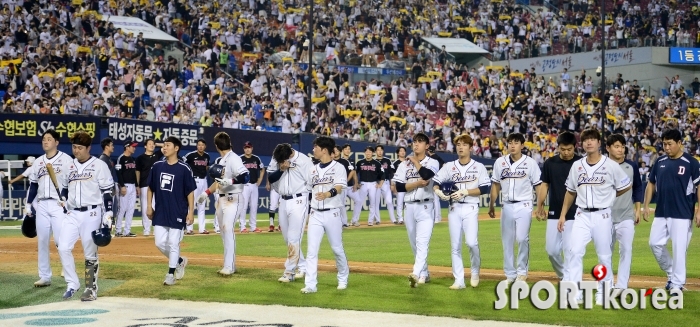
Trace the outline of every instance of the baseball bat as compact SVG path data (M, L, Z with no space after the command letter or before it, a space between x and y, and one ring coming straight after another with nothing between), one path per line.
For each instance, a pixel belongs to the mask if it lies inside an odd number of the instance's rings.
M64 202L66 202L65 201L61 195L61 192L58 186L57 180L54 169L53 170L52 164L48 163L46 165L47 171L52 182L58 195L60 200ZM63 208L64 213L67 213L67 210L65 206Z

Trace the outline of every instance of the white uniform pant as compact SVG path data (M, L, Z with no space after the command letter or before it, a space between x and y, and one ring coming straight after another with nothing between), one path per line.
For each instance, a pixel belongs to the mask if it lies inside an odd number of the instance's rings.
M609 208L593 212L585 211L579 208L576 213L571 235L570 250L570 260L568 270L569 279L577 285L582 281L583 265L583 258L585 254L587 244L593 239L599 263L604 265L608 272L598 285L598 292L603 292L605 282L611 286L612 276L612 239L613 229L611 215L611 211ZM582 297L582 293L578 291L578 298Z
M58 205L57 200L51 199L45 200L36 200L33 205L36 212L36 227L38 243L38 272L41 279L51 280L52 275L50 261L49 240L53 231L54 244L58 247L59 243L62 225L65 218L62 206Z
M219 199L219 204L217 210L217 216L220 220L219 222L224 251L224 260L223 268L235 271L235 236L234 232L235 222L244 206L242 193L229 193ZM219 194L215 194L215 196L219 196Z
M278 192L271 188L270 193L269 211L274 213L278 210L280 202L280 196Z
M452 272L455 279L455 283L464 286L464 266L462 256L462 234L470 251L470 261L471 275L479 276L480 266L480 252L478 242L478 216L479 208L478 204L458 203L454 203L449 207L448 219L451 249Z
M440 200L437 194L434 194L434 200L433 198L434 204L434 214L435 220L434 220L436 223L441 221L442 220L441 213L441 205Z
M399 222L403 222L404 220L404 200L405 192L397 192L396 196L397 202L396 208L397 214L396 212L397 217L396 217Z
M116 233L129 234L130 232L133 217L135 208L136 197L135 184L125 184L126 189L126 193L123 197L120 192L119 199L119 211L117 215L116 229ZM125 219L125 226L122 233L122 223Z
M72 252L76 241L80 238L83 249L85 260L98 260L97 252L98 248L92 238L92 232L100 228L102 219L102 210L100 205L92 209L81 211L71 210L65 217L62 224L61 233L59 238L61 242L58 247L58 250L62 265L68 289L72 289L77 290L81 285L79 277L76 271L75 261Z
M336 260L336 266L338 270L338 284L348 284L349 268L342 241L342 221L341 216L342 208L336 208L325 211L319 211L312 208L309 217L307 249L305 285L307 288L316 289L317 281L318 253L324 233L327 235L330 246Z
M655 257L660 267L667 275L671 283L671 288L679 288L684 286L686 282L686 260L687 250L692 237L693 219L665 218L655 217L652 224L649 241L650 246ZM669 239L672 243L673 256L670 255L667 246Z
M626 219L618 223L613 223L614 232L612 235L612 246L614 247L615 242L619 240L619 263L617 269L617 282L615 286L616 288L625 289L628 287L632 256L632 250L635 228L634 220L630 219Z
M164 255L168 258L168 268L177 268L180 256L180 243L184 234L183 230L169 227L159 226L155 225L154 228L155 245L161 252Z
M343 201L343 206L340 211L340 216L343 227L344 226L348 225L348 218L347 211L349 210L347 206L348 188L345 188L341 191L340 196L342 197Z
M148 187L140 187L140 203L142 220L143 232L144 235L150 235L151 231L152 221L146 216L148 207L145 205L147 201L147 197ZM155 195L152 199L151 207L155 209ZM129 224L130 226L130 221Z
M432 198L427 201L412 203L406 203L405 212L405 223L410 244L415 257L413 269L413 274L422 277L429 277L427 260L430 240L434 225L434 211Z
M200 204L195 201L195 206L197 210L197 219L199 231L200 234L206 230L206 221L205 223L206 215L206 202ZM196 185L197 187L194 192L194 198L195 200L203 193L208 189L207 181L206 178L195 178ZM187 231L193 231L194 224L186 227Z
M216 193L213 195L214 199L214 204L215 212L214 223L215 232L220 232L220 227L219 223L220 219L220 214L218 210L218 208L220 201L219 202L220 197Z
M306 262L301 247L302 238L307 219L307 215L309 206L308 202L309 200L308 193L304 193L299 196L293 195L295 197L287 200L282 199L280 203L279 212L279 222L283 236L288 248L288 254L285 263L285 274L294 274L297 267L301 272L306 272Z
M567 272L570 252L570 243L574 220L566 220L563 233L558 231L558 219L547 219L546 234L546 243L545 245L548 256L554 270L560 280L568 280Z
M364 202L367 197L369 197L369 210L368 223L380 222L378 213L379 209L378 199L376 195L377 189L377 182L362 182L359 191L359 198L360 200L359 205L364 207ZM353 217L353 221L359 221L359 211L356 210ZM355 215L358 215L357 220Z
M360 190L355 191L353 186L349 186L346 190L346 195L352 200L353 206L353 210L352 223L359 223L359 219L362 209L364 202L360 198Z
M532 205L531 201L522 201L515 203L504 203L501 216L501 231L504 256L504 271L507 278L515 279L518 275L527 276L529 261L529 234L532 217ZM518 246L517 267L514 264L514 246L517 241Z
M394 207L391 190L391 184L389 180L385 180L381 188L376 190L376 198L377 196L376 202L379 209L381 203L381 199L383 198L387 208L391 222L396 222L394 211ZM377 214L379 218L379 211L377 208Z
M249 226L251 231L257 228L257 214L259 194L258 193L258 185L255 183L249 183L244 185L243 192L243 210L241 211L240 222L240 227L241 229L245 228L246 224L246 214L248 210L250 213L250 222Z

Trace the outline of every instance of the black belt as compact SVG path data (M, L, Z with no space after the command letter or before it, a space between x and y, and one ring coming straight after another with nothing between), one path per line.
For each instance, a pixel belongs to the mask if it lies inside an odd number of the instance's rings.
M206 177L194 177L197 179L205 179L206 181Z
M504 201L504 203L509 204L516 204L524 201Z
M321 211L321 212L325 211L329 211L333 209L329 208L325 209L318 209L312 208L312 210L317 211Z
M219 197L224 197L230 195L237 195L241 193L219 193Z
M588 212L595 212L607 209L608 208L579 208L583 211Z
M77 211L84 212L90 210L95 209L99 206L95 205L90 206L77 208L72 209L75 211Z
M434 199L423 199L421 200L409 201L405 201L405 203L418 203L434 201Z
M298 194L288 195L281 195L281 198L285 200L290 200L299 197L301 197L305 194L301 193L296 193Z

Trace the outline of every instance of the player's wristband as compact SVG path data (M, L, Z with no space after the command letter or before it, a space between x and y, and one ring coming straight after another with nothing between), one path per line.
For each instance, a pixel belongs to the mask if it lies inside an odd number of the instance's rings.
M330 197L333 197L337 195L338 193L337 189L333 188L328 192L330 193Z
M206 189L205 192L207 195L208 196L209 196L213 193L208 189Z

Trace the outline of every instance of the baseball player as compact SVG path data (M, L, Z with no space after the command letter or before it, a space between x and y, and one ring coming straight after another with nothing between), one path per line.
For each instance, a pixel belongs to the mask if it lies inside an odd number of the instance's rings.
M442 210L439 197L435 193L434 196L434 205L435 223L438 223L442 221L441 210ZM427 151L427 155L432 158L439 162L439 168L442 168L445 163L443 159L435 153L436 149L437 148L433 145L429 146L429 147Z
M641 202L643 201L644 191L638 166L634 162L625 159L626 155L625 138L620 134L614 134L606 138L607 151L610 159L618 163L627 176L632 182L632 191L623 194L616 198L611 209L614 233L612 235L612 247L619 240L619 250L620 256L617 271L617 282L614 287L617 294L627 288L629 279L632 255L632 250L635 227L639 222L641 215Z
M240 219L240 227L242 233L246 233L249 231L245 228L246 224L246 211L250 210L250 231L257 233L263 232L257 227L258 191L258 187L262 182L265 171L264 165L263 164L259 157L253 154L253 146L251 142L245 142L244 147L244 154L240 156L243 163L250 173L250 180L244 187L243 194L244 204Z
M266 190L270 192L269 195L269 227L268 232L275 232L275 227L274 222L275 216L279 207L280 199L279 193L272 188L269 180L266 180Z
M181 142L178 138L171 136L165 139L162 149L165 159L154 163L146 179L147 191L147 203L155 203L155 209L152 205L147 207L147 218L153 220L155 245L169 260L169 267L163 284L167 286L175 285L176 281L183 278L188 261L186 257L180 256L180 245L186 225L193 225L194 201L194 191L197 187L191 168L178 158L178 153L182 146Z
M540 177L541 173L536 161L530 157L522 154L525 139L523 135L518 133L509 134L507 139L509 154L503 157L499 157L495 162L492 174L492 185L490 197L489 216L495 219L495 212L494 207L496 199L503 188L502 199L503 205L501 215L501 230L504 258L504 271L509 284L517 280L526 282L529 262L529 234L532 217L533 206L532 202L535 194L533 187L538 187L541 183ZM517 271L514 265L514 242L518 242Z
M143 232L143 236L149 236L151 232L151 221L146 216L146 198L148 186L146 185L146 181L151 168L155 162L163 160L163 154L161 150L155 151L156 146L162 146L162 143L157 145L153 139L147 139L144 144L145 152L136 158L136 176L139 188L136 188L136 194L140 201L142 218Z
M373 158L374 152L374 147L368 146L365 150L365 158L357 162L356 165L360 182L359 197L360 201L355 203L361 208L366 198L369 197L369 207L368 226L379 225L380 223L378 198L376 195L377 190L381 188L384 182L384 174L381 163ZM352 219L353 223L359 223L359 215L362 210L355 210Z
M686 260L687 250L692 234L692 225L694 216L696 227L700 227L700 208L694 210L695 202L700 200L700 163L689 154L682 151L682 136L679 130L674 129L665 131L661 137L664 149L667 155L660 157L651 169L645 193L643 217L646 222L650 213L648 204L657 192L656 207L650 233L649 244L660 267L667 275L668 279L665 289L678 292L683 290L686 280ZM669 253L667 247L669 239L672 243L673 257Z
M569 172L573 163L582 158L575 154L576 136L570 132L563 132L557 137L558 155L545 160L542 172L542 183L538 190L536 217L538 221L546 219L547 223L546 230L546 250L552 267L560 280L568 280L567 273L569 258L569 243L571 239L571 233L577 207L574 203L566 213L566 220L563 234L557 227L566 191L565 183ZM549 192L549 210L546 214L544 203Z
M311 159L299 151L293 150L290 144L284 143L277 146L273 153L273 157L268 167L268 179L272 187L279 193L281 198L279 208L279 223L284 239L287 244L288 254L285 263L285 272L277 281L287 283L306 276L306 263L300 247L306 222L309 196L311 189L310 172L313 168Z
M185 155L184 160L192 170L197 187L194 195L196 199L203 193L204 193L208 186L207 181L207 173L210 161L210 157L208 153L205 152L206 148L206 141L203 139L197 139L197 151L193 151ZM201 234L210 234L206 229L206 207L205 203L196 203L199 232ZM187 234L193 234L193 224L187 226Z
M102 161L108 166L111 175L114 182L115 182L114 187L112 194L113 199L112 204L112 213L118 213L119 210L118 205L119 201L114 201L114 197L119 193L119 189L116 184L117 178L117 174L114 163L112 162L111 157L114 151L114 144L113 139L108 137L103 139L100 144L103 151L99 158ZM112 225L110 222L110 229Z
M136 161L133 157L138 142L128 140L124 145L124 153L118 157L115 167L117 171L117 181L120 188L119 199L119 212L117 213L116 232L115 237L135 237L136 235L131 232L131 227L134 211L134 205L136 201L138 183L138 179L136 173ZM122 233L122 223L125 219L125 226Z
M50 286L52 274L50 265L49 248L49 241L52 230L55 245L59 245L62 224L65 219L64 206L64 201L67 190L67 185L63 184L65 180L64 176L72 162L72 158L68 155L57 150L60 138L60 134L51 128L42 134L42 147L46 154L39 157L31 167L29 178L30 184L25 211L25 215L32 215L32 210L36 210L36 227L38 242L38 270L40 279L34 283L34 287L41 287ZM59 185L53 185L46 166L48 164L52 165ZM56 188L61 189L63 194L57 194Z
M36 159L34 156L29 156L25 161L27 167L23 172L23 173L11 179L8 183L9 184L13 184L16 182L24 180L26 178L28 178L31 171L31 167Z
M480 255L477 236L478 232L478 217L480 198L480 194L487 194L491 183L488 173L484 165L470 158L473 141L469 135L463 134L458 136L453 140L458 156L458 160L446 163L433 178L435 192L443 201L450 201L448 219L451 247L452 270L455 281L449 288L453 290L464 289L465 285L461 245L463 235L470 250L471 274L470 283L472 287L477 287L479 283ZM448 196L442 192L440 188L443 183L455 185L457 190Z
M349 191L350 187L355 184L356 174L353 163L352 163L346 159L340 157L341 152L341 148L336 145L333 154L333 160L338 162L344 166L346 170L347 182L347 187L343 189L341 196L343 200L344 210L342 210L341 215L344 229L349 226L348 221L347 210L345 209L346 197L350 197L354 202L358 203L360 201L355 199L359 198L358 194L353 192L352 195Z
M92 232L100 228L104 222L110 227L113 215L112 208L114 182L109 167L102 161L90 155L90 149L92 142L92 137L84 131L77 131L71 137L72 151L75 158L67 168L67 172L61 175L64 180L60 183L68 185L68 196L66 200L68 211L62 225L58 250L64 272L68 290L63 295L64 300L70 299L80 288L80 281L78 277L72 251L76 242L80 238L85 259L85 289L81 296L81 301L93 301L97 299L99 264L96 245L92 237Z
M379 208L382 196L388 210L390 219L393 224L399 224L395 217L394 210L391 188L391 182L394 172L393 165L390 159L384 157L384 147L381 145L377 145L376 150L376 160L380 162L382 168L384 181L383 182L376 192L376 203ZM377 210L377 215L379 218L379 210Z
M403 212L404 206L404 198L405 192L397 192L396 189L395 184L392 179L391 185L391 189L396 195L397 202L396 207L396 217L399 224L404 224L404 216ZM406 154L407 156L406 148L402 146L397 148L396 152L398 159L392 163L392 168L395 173L400 164L406 160Z
M242 210L243 198L242 193L244 184L248 183L249 179L249 173L243 164L240 157L231 150L231 141L229 135L224 132L220 132L215 135L214 142L217 150L222 158L219 163L224 169L223 174L220 178L216 178L214 183L202 194L197 199L197 203L204 203L208 197L215 191L218 191L219 201L217 208L217 214L219 221L224 248L224 264L222 269L217 274L226 277L230 276L235 273L235 240L234 227L236 219L240 216L240 210Z
M347 288L349 272L349 268L342 241L342 226L341 211L344 211L345 199L342 194L346 184L346 167L330 158L335 149L335 143L333 139L321 136L314 141L313 155L321 161L309 170L311 177L312 195L308 229L307 266L307 273L305 277L305 287L301 289L301 293L315 293L317 289L317 276L318 254L323 235L327 234L330 245L335 257L338 271L338 290L343 290Z
M558 228L561 233L565 230L566 214L575 200L577 206L576 217L572 226L570 246L570 261L567 268L568 281L576 283L582 281L583 258L587 244L593 239L599 263L604 265L608 272L612 272L611 262L612 258L612 236L613 228L611 208L616 197L626 192L632 187L632 183L619 164L600 153L601 135L599 131L592 129L581 132L581 141L587 156L573 163L566 182L567 192L565 196L558 224ZM596 297L596 305L602 305L605 284L611 284L613 274L609 273L599 282ZM582 301L582 292L577 291L577 300Z
M3 207L3 201L4 203L3 196L3 187L2 182L5 177L6 177L4 172L0 171L0 221L4 220L3 219L2 217ZM10 188L10 186L7 187Z
M410 287L415 287L419 284L429 282L429 275L427 261L430 240L434 224L434 203L433 198L434 194L432 179L439 170L439 163L426 155L429 139L424 133L416 133L413 138L413 154L400 164L393 178L398 192L406 192L404 199L405 207L405 222L409 240L415 259L412 273L408 276Z

